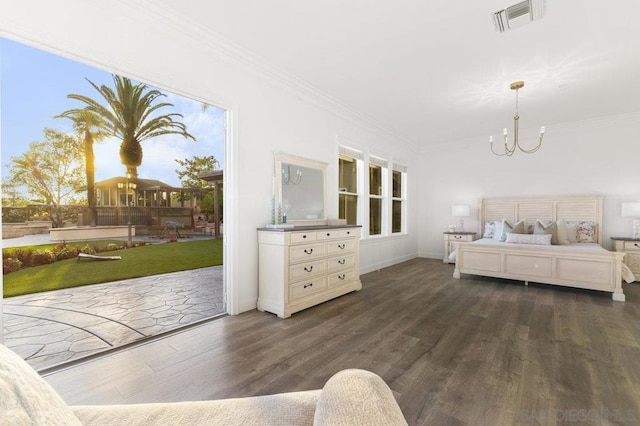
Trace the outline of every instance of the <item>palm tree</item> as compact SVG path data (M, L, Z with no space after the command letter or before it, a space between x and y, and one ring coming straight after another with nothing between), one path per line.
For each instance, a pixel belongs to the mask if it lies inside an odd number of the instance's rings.
M95 226L97 214L96 206L95 185L95 170L93 144L102 140L108 135L104 129L105 123L102 117L91 111L84 109L80 110L76 109L71 109L53 118L68 118L72 120L75 131L84 143L85 165L85 169L87 184L87 197L89 217L89 222L91 226Z
M176 134L195 140L195 137L188 133L185 124L175 120L176 117L183 118L182 114L174 113L155 115L162 107L173 107L173 104L164 102L156 103L157 99L166 95L156 89L150 89L147 85L140 83L133 85L130 79L113 74L115 90L105 85L99 86L89 80L88 81L106 101L106 106L87 96L75 94L68 94L69 98L81 101L87 105L85 109L100 115L105 122L105 129L109 134L121 139L120 152L121 161L131 176L137 176L137 167L141 165L143 156L141 142L154 137L170 134Z

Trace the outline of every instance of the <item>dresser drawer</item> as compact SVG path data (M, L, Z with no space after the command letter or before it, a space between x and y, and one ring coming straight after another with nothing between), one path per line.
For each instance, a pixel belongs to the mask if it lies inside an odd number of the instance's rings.
M327 281L326 276L320 276L313 279L306 280L299 283L293 284L289 286L289 300L290 302L310 296L321 292L327 290Z
M634 251L635 250L640 251L640 241L625 241L624 244L624 250L630 251Z
M294 263L326 256L327 252L327 247L325 243L318 243L314 244L308 244L302 245L290 246L289 253L289 259L290 263Z
M327 261L328 272L339 271L348 269L352 269L356 266L355 263L355 257L352 253L347 255L329 258Z
M329 275L329 280L328 284L329 288L343 285L343 284L351 282L355 280L356 273L354 269L331 273Z
M309 277L326 274L326 262L325 258L320 260L312 261L300 263L301 264L291 265L289 268L289 281L290 283L306 279Z
M359 229L357 228L353 228L351 229L343 229L339 230L339 235L341 238L358 237L359 235Z
M317 231L317 240L327 240L331 239L340 238L340 230L336 229L327 229L329 230Z
M355 250L356 240L354 239L344 240L332 241L327 243L327 253L330 255L334 255L342 253L352 252Z
M316 232L293 232L290 237L290 240L291 244L295 244L299 243L316 241Z

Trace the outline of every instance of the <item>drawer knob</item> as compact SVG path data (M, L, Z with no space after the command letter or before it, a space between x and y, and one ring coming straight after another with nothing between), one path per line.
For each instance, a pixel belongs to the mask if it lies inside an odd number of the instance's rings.
M639 247L638 243L634 243L634 245L636 248L640 248L640 245Z
M339 249L343 249L345 248L345 244L339 244L338 247Z
M327 233L326 236L329 237L332 235L329 233Z
M345 274L342 274L337 277L341 280L344 280L346 276Z
M304 252L307 254L312 254L313 250L313 248L309 249L304 249Z
M338 260L338 262L339 264L344 265L346 263L346 259L341 259L343 260Z
M302 287L305 288L306 290L306 288L314 286L313 285L313 283L308 283L310 284L306 284Z
M308 237L305 235L303 235L302 238L305 239Z
M307 272L311 272L313 269L313 265L309 267L304 267L304 270Z

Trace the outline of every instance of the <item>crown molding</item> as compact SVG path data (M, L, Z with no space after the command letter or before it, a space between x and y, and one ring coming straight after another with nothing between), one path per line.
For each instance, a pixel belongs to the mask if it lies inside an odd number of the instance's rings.
M357 111L306 81L277 67L229 40L207 27L189 20L181 13L158 4L151 0L111 0L108 4L100 0L70 0L65 3L82 3L84 9L96 9L120 18L125 22L135 16L135 23L145 23L152 27L159 28L182 34L203 49L209 49L208 53L229 64L240 68L249 74L302 99L356 125L364 126L374 132L417 152L420 148L417 144L396 132L385 127L370 117ZM0 36L36 47L42 50L135 79L163 87L158 76L140 75L134 72L136 65L117 56L117 63L121 65L115 68L108 57L116 56L117 52L100 52L100 61L74 53L86 50L86 43L80 38L62 37L33 25L27 25L0 14ZM96 6L87 8L86 3L91 3ZM66 7L79 6L75 4L66 4Z
M159 5L151 0L140 0L134 3L124 0L112 0L112 3L120 3L123 7L114 9L124 10L139 9L139 16L144 16L156 26L161 25L192 39L201 46L205 46L215 52L218 58L232 65L241 67L246 72L307 101L357 125L363 125L377 133L392 139L396 143L401 143L415 151L419 150L419 145L394 131L385 127L372 118L359 112L308 82L272 64L209 28L191 21L179 12Z

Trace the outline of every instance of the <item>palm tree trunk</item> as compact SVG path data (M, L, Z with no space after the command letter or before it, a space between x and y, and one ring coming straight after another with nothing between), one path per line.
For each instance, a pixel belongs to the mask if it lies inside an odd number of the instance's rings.
M90 134L88 132L85 136L84 146L85 150L85 167L87 182L88 221L91 227L96 226L97 209L96 208L95 183L95 170L93 146L93 141Z

